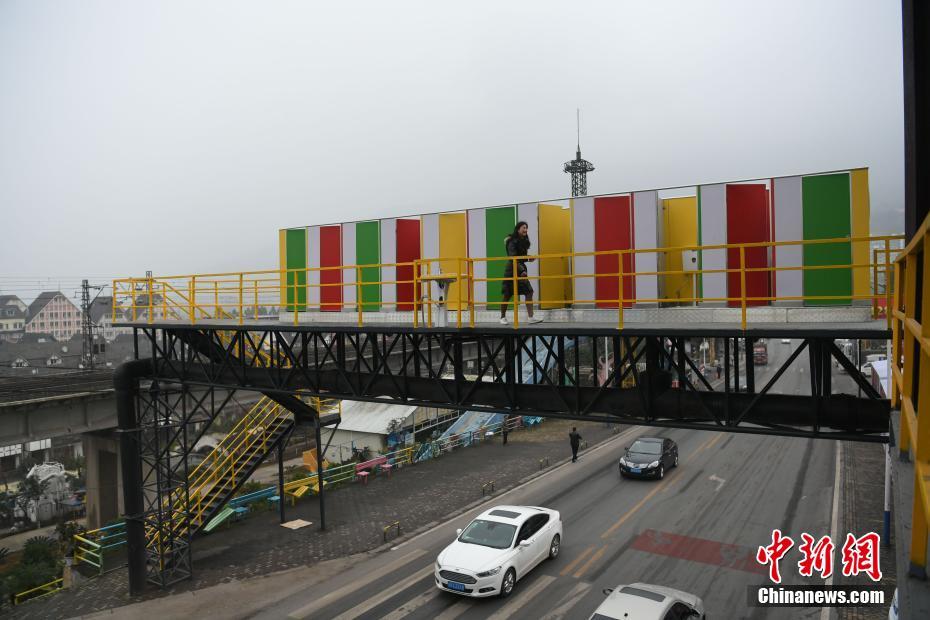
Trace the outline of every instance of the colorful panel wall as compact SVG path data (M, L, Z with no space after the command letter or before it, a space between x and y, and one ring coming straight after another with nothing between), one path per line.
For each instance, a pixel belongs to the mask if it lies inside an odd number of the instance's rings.
M464 261L460 262L456 259L468 256L467 214L463 213L446 213L440 214L438 219L439 233L439 252L440 264L441 273L455 274L464 273L467 268ZM459 299L467 299L468 291L466 282L462 281L460 286L454 282L450 287L447 298L447 307L454 310L459 308Z
M595 257L593 253L596 249L595 238L595 197L582 197L572 199L572 228L574 233L573 242L574 251L578 253L592 253L591 255L576 256L574 260L574 268L577 274L586 274L592 277L579 277L574 280L576 306L583 306L592 307L596 302L595 280L596 268Z
M284 279L286 306L288 311L294 312L295 298L298 311L305 311L307 299L307 275L305 270L307 266L307 241L306 228L284 230L285 236L285 269L290 270L296 269L302 271L292 271L287 273Z
M802 176L776 178L772 180L772 192L775 241L795 241L803 239L802 200ZM774 274L775 297L797 298L799 300L786 300L780 305L797 305L803 293L803 276L801 270L791 269L783 269ZM803 248L798 245L783 245L776 248L773 263L780 268L803 266Z
M313 310L320 310L321 306L321 273L319 269L320 265L320 226L312 226L307 228L307 235L308 259L307 263L308 271L307 283L308 287L308 309Z
M396 288L397 272L395 267L397 251L397 242L396 219L388 218L380 221L380 236L379 241L382 266L381 271L381 278L383 282L380 293L384 311L396 309Z
M342 237L341 241L342 253L342 264L344 267L342 275L343 288L342 293L343 308L346 310L357 311L355 305L357 297L357 282L359 275L355 268L356 262L356 233L355 223L347 223L342 225Z
M420 233L421 220L417 219L397 219L396 224L396 263L412 263L421 258L420 251L421 246ZM414 292L414 270L413 265L399 265L397 267L397 280L396 289L397 309L403 311L413 310Z
M767 187L763 184L733 184L726 186L726 221L727 243L748 243L771 241ZM745 272L746 297L767 297L771 295L770 272ZM762 268L769 267L769 252L767 248L745 248L745 267L750 268ZM740 297L742 281L739 273L728 273L728 293L731 298ZM738 249L729 249L727 255L727 269L740 269L740 253ZM747 301L747 305L769 305L767 300ZM740 301L730 301L730 306L740 306Z
M570 208L557 204L549 204L539 203L538 208L538 231L539 254L571 253L572 249L572 225ZM572 273L571 259L567 257L540 258L539 271L541 278L538 295L542 308L563 308L573 297L573 286L570 278L552 276L566 276Z
M539 245L538 232L539 228L538 207L538 203L522 203L517 206L517 222L523 221L527 223L532 244L528 251L530 255L539 255ZM527 275L537 292L536 296L538 299L538 291L539 261L535 261L527 263Z
M634 248L646 249L659 247L658 237L659 225L658 193L654 191L633 192L632 200L634 231ZM634 289L637 299L658 299L658 277L654 274L658 269L658 255L654 252L643 252L634 254L633 266L636 272L645 274L636 276ZM645 302L645 305L654 305L655 302Z
M870 202L868 176L868 169L858 169L850 172L851 190L852 225L852 237L866 237L870 235ZM866 268L857 268L853 274L853 293L857 296L871 295L871 270ZM852 243L852 250L853 262L857 265L868 265L873 259L868 241L860 241ZM860 298L853 303L869 303L869 300Z
M630 196L614 196L594 199L594 223L595 251L600 252L614 250L633 249L634 216ZM595 259L596 281L596 292L597 306L603 308L617 308L620 291L620 276L611 274L619 274L620 261L616 255L597 255ZM623 276L623 300L632 299L634 295L634 278L630 276ZM623 256L623 274L632 273L634 263L631 253ZM631 307L633 303L625 302L624 307Z
M663 247L692 246L698 244L697 200L695 196L663 199ZM664 297L670 300L694 298L696 277L688 273L664 275L661 279L664 285ZM682 250L665 251L665 271L683 271Z
M359 300L363 311L376 311L380 310L381 294L381 270L379 266L381 262L380 235L380 221L367 221L355 223L355 262L359 266L358 273L361 284L357 289L357 294L361 296Z
M498 256L507 257L505 238L513 232L517 219L517 210L515 206L507 206L505 207L491 208L484 210L484 227L485 236L483 240L484 245L482 254L488 258ZM502 298L502 283L498 281L490 281L483 287L477 287L485 289L486 298L490 309L499 309L499 303ZM486 262L487 278L503 278L507 260ZM533 253L532 246L529 253Z
M726 187L723 183L698 187L698 215L700 226L699 240L702 245L721 245L728 242L728 233L726 225L728 211ZM707 303L715 305L723 305L727 296L727 274L722 273L704 273L697 276L700 297L715 300ZM727 252L722 249L706 249L699 252L700 265L701 270L727 269Z
M342 270L338 268L343 264L341 226L337 225L319 226L320 242L319 246L320 268L320 279L321 287L320 291L321 311L338 311L342 310L343 292L343 277Z
M466 215L468 230L467 240L469 257L485 257L486 241L486 219L485 212L489 209L475 209L468 211ZM483 261L477 261L472 266L473 274L477 281L474 285L474 295L479 309L483 309L487 301L487 284L480 280L486 277L487 269L487 263Z
M802 184L803 221L804 240L835 238L849 236L851 232L850 191L850 177L848 173L803 177ZM805 296L835 296L840 298L806 301L805 305L827 305L848 304L852 289L852 270L848 269L804 270L803 280ZM825 265L851 264L852 250L849 241L826 244L804 245L803 258L805 267Z
M438 261L432 260L440 256L439 225L439 214L426 214L421 217L421 257L431 260L428 264L421 264L421 275L427 275L427 272L435 275L439 273L440 266ZM421 283L418 295L421 299L429 294L435 297L435 286L429 283ZM428 290L432 286L432 291Z

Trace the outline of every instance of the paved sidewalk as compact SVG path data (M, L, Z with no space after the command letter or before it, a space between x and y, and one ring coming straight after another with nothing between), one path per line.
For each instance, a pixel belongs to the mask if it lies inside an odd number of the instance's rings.
M482 500L482 486L493 480L496 494L541 471L540 459L548 459L550 467L570 457L568 431L576 424L581 435L591 446L612 436L615 430L602 423L578 423L550 419L536 428L510 433L507 446L502 445L500 437L479 445L460 449L436 459L400 469L390 477L378 476L366 485L355 483L325 493L327 531L319 531L318 498L310 496L287 508L287 520L302 518L314 525L293 531L279 526L277 510L252 514L245 521L194 540L194 579L177 585L170 593L182 592L314 564L374 549L383 544L383 527L398 520L404 537L442 522L446 517ZM132 600L127 593L126 571L121 570L83 582L79 588L15 608L13 618L62 618L92 613L167 594L152 587L143 596Z
M1 538L0 539L0 548L7 548L11 553L22 549L26 541L32 538L42 536L56 538L57 536L56 529L57 525L53 524L39 528L25 531ZM86 518L82 517L75 520L81 527L86 527Z

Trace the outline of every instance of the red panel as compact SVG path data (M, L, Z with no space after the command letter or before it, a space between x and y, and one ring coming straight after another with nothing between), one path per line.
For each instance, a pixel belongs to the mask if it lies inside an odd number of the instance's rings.
M771 233L767 190L765 184L739 184L726 186L727 220L727 243L746 243L767 241L771 240ZM770 297L770 272L746 272L745 277L748 297ZM728 254L727 268L738 270L728 274L728 296L733 297L741 296L740 254L738 249L729 249ZM769 267L768 248L747 248L745 252L745 267L750 268ZM769 301L749 301L746 305L768 305ZM740 301L730 301L729 306L740 306Z
M397 219L396 224L396 263L412 262L420 258L420 219ZM412 265L398 265L396 269L397 279L396 290L397 310L413 310L414 290L413 280L414 272Z
M615 197L596 198L594 202L594 233L595 251L605 251L631 249L633 245L632 205L630 196L613 196ZM619 275L605 275L595 279L595 299L614 300L619 299ZM618 257L614 255L596 255L595 260L595 274L618 274ZM632 299L634 295L634 277L624 275L624 299ZM632 273L633 265L632 254L624 255L623 263L624 273ZM598 308L617 308L617 302L597 302ZM623 304L626 308L632 306L631 302Z
M320 264L321 268L342 266L342 249L341 226L320 226ZM322 311L340 311L342 307L342 286L323 286L320 291L321 307ZM320 272L320 281L322 285L342 285L342 269L325 269Z

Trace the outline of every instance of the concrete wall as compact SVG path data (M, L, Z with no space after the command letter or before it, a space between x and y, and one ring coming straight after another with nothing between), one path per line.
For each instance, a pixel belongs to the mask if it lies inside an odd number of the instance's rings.
M119 441L113 434L83 434L83 447L85 462L87 521L87 529L95 529L119 518L124 511L124 504L121 480L122 476L119 454Z

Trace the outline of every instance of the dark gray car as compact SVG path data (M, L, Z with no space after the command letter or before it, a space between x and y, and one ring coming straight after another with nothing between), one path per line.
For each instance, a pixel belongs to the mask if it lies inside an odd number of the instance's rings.
M649 437L641 437L626 449L626 453L620 460L619 467L621 476L644 477L659 479L663 478L667 469L678 466L678 445L669 438Z

